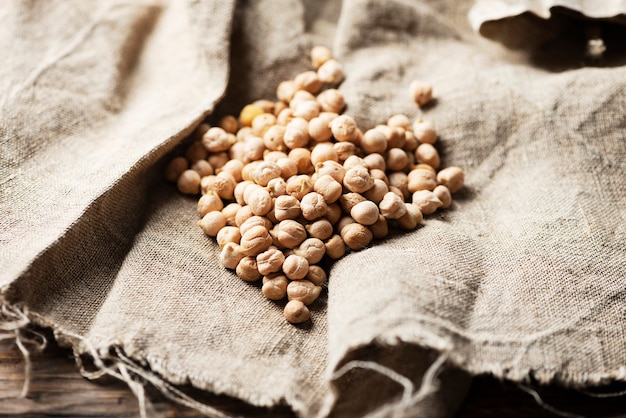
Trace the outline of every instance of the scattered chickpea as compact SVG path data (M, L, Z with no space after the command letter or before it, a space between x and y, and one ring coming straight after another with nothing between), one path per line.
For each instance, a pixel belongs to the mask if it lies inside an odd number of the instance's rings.
M419 190L433 190L437 186L437 182L434 172L420 168L416 168L408 173L407 179L408 179L407 187L410 192L413 193Z
M220 261L223 266L229 269L235 270L240 261L244 256L240 250L240 246L236 243L231 242L227 242L222 249L220 253Z
M322 86L322 82L315 71L306 71L299 74L293 79L298 89L304 90L314 94L318 93Z
M264 113L263 109L257 106L251 104L245 106L240 113L239 118L239 123L243 126L251 126L254 119L257 116Z
M285 248L294 248L304 241L307 235L303 225L294 220L287 219L279 222L272 231L275 236L277 241Z
M222 210L222 213L224 216L226 220L226 224L229 226L237 226L236 221L236 216L238 212L241 208L241 205L235 202L227 204Z
M375 223L368 226L368 227L371 232L374 239L381 239L387 236L389 231L388 227L388 223L386 219L383 215L379 215L378 219Z
M412 198L412 203L416 205L424 215L428 215L434 213L437 209L443 205L443 203L432 191L426 190L420 190L413 193Z
M223 201L221 199L215 192L211 191L212 192L207 193L200 197L197 204L198 213L199 213L201 217L212 211L221 211L224 207Z
M443 185L439 185L434 188L433 192L442 203L441 209L442 208L446 208L450 207L452 200L451 194L449 189L445 186Z
M340 196L339 201L341 208L346 213L350 213L353 207L357 204L367 200L364 196L358 193L352 192L348 192L350 193L345 193Z
M276 163L269 161L263 161L253 167L255 168L250 172L250 176L252 180L257 184L261 186L267 186L270 180L280 178L281 174L281 170L280 166Z
M294 280L304 279L304 278L308 272L309 264L306 258L298 255L293 254L286 257L283 264L282 269L284 273L289 279Z
M231 143L228 133L223 129L219 127L212 127L203 135L202 139L202 143L208 152L213 153L222 152L228 150L232 144Z
M317 286L313 283L305 279L301 280L296 280L289 283L287 287L287 295L289 300L298 300L305 304L305 305L309 305L315 301L319 296L321 292L321 287ZM308 267L307 270L308 273Z
M200 187L201 177L195 170L187 169L180 175L177 181L177 186L179 191L184 194L189 194L194 195L200 193Z
M408 159L407 154L403 149L399 148L392 148L387 151L386 166L389 170L396 171L401 171L405 167L406 167L408 163Z
M316 192L311 192L303 196L301 200L300 207L302 212L302 216L309 221L323 217L327 211L327 205L324 196Z
M284 195L277 197L274 203L274 215L278 221L281 221L289 219L295 219L301 215L300 201L296 197L289 195Z
M287 193L292 196L299 200L301 200L305 195L313 190L313 184L309 176L304 174L290 177L287 181Z
M328 204L327 215L326 213L325 219L327 219L332 225L336 224L341 217L342 215L342 207L336 202L334 203Z
M411 124L410 120L407 115L401 114L393 114L387 121L387 125L391 127L399 127L404 129L407 130L410 128Z
M264 113L273 113L275 105L273 101L270 100L260 99L253 102L252 105L256 106L262 109Z
M242 234L240 241L240 251L247 256L256 256L260 253L268 249L272 244L272 239L267 229L262 226L254 226Z
M239 230L236 226L223 226L218 232L216 236L216 240L219 246L223 249L226 244L230 242L232 243L239 244L241 239L241 234Z
M425 82L419 80L415 80L410 83L409 87L410 93L412 99L419 107L423 106L429 102L432 98L432 86Z
M351 155L344 161L343 166L345 170L349 170L349 169L357 167L363 167L367 168L367 166L364 159L356 155Z
M322 286L327 280L327 275L323 268L319 266L315 265L310 265L305 279L311 282L317 286Z
M287 124L284 133L283 140L285 145L290 149L299 148L306 146L310 139L308 129L309 122L305 119L301 117L296 116Z
M314 46L311 51L310 56L312 65L317 69L322 65L329 60L333 58L333 55L330 49L324 46Z
M198 221L198 224L206 235L214 237L218 234L219 230L225 226L226 226L226 219L223 214L219 211L212 211L204 215L200 221Z
M337 85L342 82L345 77L343 67L337 60L331 58L322 64L317 70L317 74L320 80L324 83L332 85Z
M305 228L309 236L313 238L317 238L321 240L325 240L329 238L333 233L333 226L331 222L327 219L318 219L311 223L305 225Z
M287 321L291 323L299 323L306 322L310 317L310 311L306 305L302 302L298 300L290 300L285 306L284 311L284 315Z
M347 225L341 229L340 234L343 240L348 247L353 250L360 250L364 248L372 242L373 236L371 231L365 226L358 223L353 223Z
M354 205L350 212L351 217L357 222L363 225L371 225L378 221L379 214L379 210L377 204L369 200L363 201Z
M388 175L390 191L392 187L399 189L402 194L403 199L405 200L409 197L410 193L408 187L408 177L406 173L402 172L393 172Z
M279 196L285 195L287 194L286 187L286 181L281 177L277 177L279 178L274 178L269 181L266 188L272 198L275 198Z
M387 192L379 204L380 212L385 218L390 219L398 219L406 213L406 205L403 199L399 197L399 196L392 192Z
M328 117L321 113L320 115L310 120L308 124L308 133L310 138L317 142L329 141L332 136L332 132L329 125L331 121Z
M350 142L337 142L333 144L338 156L338 161L342 162L346 160L350 157L357 154L359 150L356 145Z
M435 169L439 168L440 162L440 158L438 152L434 146L430 144L426 143L421 143L418 147L415 152L416 160L420 163L429 165Z
M230 174L234 179L238 183L242 181L242 170L245 164L240 160L235 159L231 159L218 170L220 172L224 171Z
M308 149L304 148L295 148L290 151L288 155L290 159L294 160L296 162L298 169L298 173L303 174L312 174L315 170L312 163L311 158L311 153Z
M380 170L384 173L387 168L384 156L379 153L371 153L363 157L363 161L365 165L370 171L376 169Z
M265 276L266 275L280 271L282 267L285 260L285 256L283 252L276 248L270 248L256 255L257 267L260 273Z
M311 152L311 161L314 166L321 162L328 161L338 161L338 156L333 144L330 142L321 142L316 144L313 148Z
M321 195L326 203L332 203L338 200L342 194L342 185L338 182L330 175L325 174L318 177L314 184L314 191Z
M362 193L370 189L374 184L374 180L370 176L369 172L367 168L363 166L357 166L347 170L345 175L343 179L343 184L346 188L352 192L358 193Z
M356 123L353 118L347 115L341 115L336 118L330 123L330 127L333 135L336 140L342 142L346 141L349 142L355 142L357 135L357 127Z
M339 183L343 183L344 175L345 177L346 169L342 165L334 161L328 160L321 163L316 164L315 168L318 178L324 175L329 175Z
M384 197L389 191L387 184L383 180L375 178L374 181L374 185L370 189L363 193L364 197L376 204L378 204L382 201Z
M249 230L254 227L259 226L263 227L268 230L274 225L272 224L267 217L253 215L245 220L241 225L239 225L240 232L243 236Z
M284 136L286 132L286 128L281 125L273 125L264 132L263 137L263 143L265 147L269 150L278 151L284 151L288 148L284 141Z
M330 258L335 260L339 259L345 255L346 249L346 245L343 239L340 235L335 234L325 241L326 255Z
M296 85L295 81L291 80L286 80L288 81L283 81L279 83L277 88L276 95L279 100L288 103L290 102L298 89L297 85Z
M437 175L437 180L440 184L444 185L448 188L451 193L455 193L463 187L464 181L464 173L462 169L458 167L453 166L442 169Z
M193 164L195 161L206 159L208 155L208 152L204 146L201 140L198 140L189 145L185 153L185 158Z
M319 103L323 112L331 112L337 114L343 110L345 106L345 99L343 95L339 90L333 89L328 89L321 92L316 98L317 102Z
M218 126L227 132L234 134L236 134L239 127L238 121L235 117L231 115L228 115L221 118L218 123Z
M246 205L241 207L241 208L237 213L235 218L236 226L240 227L243 223L254 215L251 210L251 208L247 205Z
M252 282L259 280L262 277L258 270L256 261L255 257L249 256L244 256L239 262L236 267L236 275L245 281Z
M421 143L427 143L431 145L435 143L437 139L437 133L435 128L432 122L419 119L413 123L413 132L417 140Z
M295 254L304 257L311 265L319 263L322 259L325 253L325 248L324 243L321 239L315 238L306 238L300 245L294 249Z
M417 205L410 203L406 203L406 213L402 216L396 220L396 224L401 228L407 230L413 230L422 222L423 218L422 212Z
M370 154L375 153L382 153L386 150L388 142L383 132L379 129L370 129L364 133L363 138L360 145L363 150L364 151Z
M298 172L298 167L297 163L293 160L287 157L281 158L276 161L276 164L280 167L281 171L281 177L286 180L291 177L296 175Z
M288 280L284 274L275 273L273 274L265 275L263 278L262 292L265 297L271 300L280 300L286 297L287 291Z
M188 169L189 166L186 157L176 157L170 161L165 170L165 179L171 182L176 182L183 172Z

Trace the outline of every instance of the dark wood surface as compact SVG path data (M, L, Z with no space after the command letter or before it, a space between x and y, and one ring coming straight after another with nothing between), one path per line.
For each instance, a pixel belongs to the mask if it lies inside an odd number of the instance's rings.
M52 340L43 352L32 354L31 381L29 395L23 399L17 399L24 381L24 365L23 356L13 341L0 341L0 416L33 417L139 417L138 401L125 384L112 378L95 382L83 378L79 373L70 350L58 347ZM456 416L463 418L478 417L542 417L551 418L560 416L538 405L534 398L514 384L495 380L489 377L476 377L473 382L468 395ZM626 416L626 397L609 398L591 397L572 390L555 387L536 388L544 401L564 412L586 417ZM195 393L194 395L230 414L243 417L293 417L292 413L286 408L270 410L250 407L232 398ZM200 413L168 400L154 390L147 389L150 405L147 416L170 417L201 417ZM625 388L614 386L611 390L616 391Z

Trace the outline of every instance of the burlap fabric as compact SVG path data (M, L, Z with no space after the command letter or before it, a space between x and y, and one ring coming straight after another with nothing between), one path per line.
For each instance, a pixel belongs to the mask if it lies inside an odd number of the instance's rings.
M98 371L123 377L138 391L135 381L149 381L180 401L191 402L169 384L187 384L265 407L285 402L301 416L391 416L441 416L453 413L471 374L486 373L520 382L528 378L579 387L626 380L625 288L626 284L626 216L625 67L609 47L603 67L585 67L581 49L553 46L561 55L537 54L537 50L512 51L477 36L467 19L471 1L343 1L284 0L199 2L182 1L79 1L2 3L0 17L0 49L4 58L0 73L0 282L5 313L19 311L33 323L51 327L58 338L92 361ZM442 164L465 167L467 184L450 209L428 218L416 232L394 236L333 264L326 294L313 305L312 323L296 327L284 322L281 305L264 299L256 286L241 281L218 264L218 246L197 228L195 203L162 180L163 163L180 151L180 143L208 113L231 111L253 99L273 97L276 83L308 68L307 51L314 42L330 45L345 66L347 77L342 86L350 113L367 129L397 112L418 116L405 88L412 78L428 79L435 87L436 102L422 111L439 127Z

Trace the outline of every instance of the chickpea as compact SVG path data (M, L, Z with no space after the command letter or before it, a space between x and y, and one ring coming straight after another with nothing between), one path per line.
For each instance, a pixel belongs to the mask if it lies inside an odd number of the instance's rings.
M297 280L289 283L287 287L287 296L290 301L294 300L298 300L305 304L305 305L309 305L315 301L319 296L321 292L321 287L316 285L311 282L307 280Z
M263 144L268 150L277 151L286 151L287 147L284 141L284 136L286 132L286 128L281 125L273 125L267 129L263 135Z
M327 275L323 268L319 266L315 265L310 265L307 275L306 274L305 279L311 282L317 286L322 286L327 280Z
M327 211L327 205L324 196L316 192L311 192L303 196L301 200L300 207L302 212L302 216L309 221L323 217Z
M233 192L234 197L236 202L240 205L242 206L246 204L246 202L244 198L244 195L245 189L250 185L255 183L250 180L245 180L243 181L238 183L235 188Z
M211 191L210 192L200 197L197 204L198 213L199 213L201 217L212 211L220 211L225 207L220 197L215 192Z
M410 153L410 152L414 152L418 145L419 145L419 141L417 139L416 135L410 130L406 130L405 133L405 144L403 148L406 151Z
M374 179L374 185L370 189L363 193L364 197L376 204L379 204L384 198L385 194L389 192L389 189L386 183L382 180L378 179Z
M289 158L281 158L276 161L276 164L280 167L281 171L281 177L286 180L291 177L297 175L298 171L298 167L297 163L293 160Z
M306 238L300 245L294 249L295 254L305 258L309 264L316 264L320 262L324 255L326 250L323 241L317 238Z
M202 137L202 143L208 152L215 153L225 151L229 149L231 145L228 134L224 129L217 127L211 127Z
M312 174L315 170L312 164L311 157L311 153L308 149L302 148L294 148L289 153L289 158L295 161L297 165L298 169L298 173L303 174Z
M437 175L437 180L440 184L444 185L448 188L451 193L455 193L463 187L464 181L464 173L462 169L458 167L452 166L441 170Z
M216 240L219 246L223 249L227 242L231 242L239 245L241 238L241 234L239 230L236 226L223 226L218 232L216 236Z
M336 118L330 123L330 127L333 135L337 141L344 142L344 141L351 142L355 142L357 135L357 127L356 123L353 118L347 115L341 115Z
M276 97L281 101L288 103L290 102L295 94L299 90L294 80L289 80L285 81L279 82L276 93Z
M407 177L408 181L407 188L411 193L415 192L419 190L433 190L437 185L437 181L434 173L428 170L420 169L414 169L409 172Z
M387 155L386 164L387 169L394 171L400 171L407 166L408 162L408 158L406 153L403 149L399 148L392 148L387 151Z
M253 282L258 280L262 277L258 270L256 261L255 257L249 256L244 256L239 262L236 267L236 275L245 281L249 282Z
M200 189L201 177L195 170L187 169L180 175L177 181L177 186L179 191L184 194L189 194L194 195L200 193Z
M213 211L204 215L200 221L198 221L198 224L205 234L214 237L218 234L219 230L225 226L226 226L226 220L223 214L219 211Z
M343 166L346 170L357 167L363 167L367 168L366 164L364 159L356 155L351 155L344 161Z
M422 214L427 215L434 213L437 209L443 205L443 203L432 191L426 190L420 190L413 193L412 199L412 203L416 205L420 210Z
M388 223L386 219L383 215L379 215L378 220L374 224L367 226L372 233L374 239L382 239L388 235Z
M221 172L217 175L212 175L203 177L200 184L203 193L205 194L211 191L215 192L219 197L225 200L234 200L234 189L237 184L233 176L226 172Z
M317 69L322 65L329 60L333 58L333 55L330 49L324 46L314 46L311 51L310 56L312 65Z
M250 176L252 180L257 184L261 186L267 186L270 180L280 178L281 174L281 170L280 166L276 163L268 161L263 161L253 167L255 168L250 172Z
M363 138L360 145L363 150L369 154L376 153L382 153L386 150L388 141L383 132L379 129L374 128L369 130L364 133Z
M228 152L218 152L214 153L210 153L207 157L207 160L211 165L217 173L217 169L218 169L222 167L227 163L229 159L229 155Z
M322 196L326 203L332 203L336 201L341 197L342 193L342 185L338 182L331 176L327 174L318 177L314 184L314 190Z
M280 271L282 267L285 260L285 255L279 249L270 247L267 250L260 253L256 256L257 266L260 273L265 276Z
M342 65L336 60L331 58L322 64L317 70L317 74L320 80L324 83L332 85L337 85L341 83L345 77Z
M408 177L406 173L402 172L393 172L388 175L390 192L393 187L397 188L401 193L404 200L408 199L410 193L408 187Z
M274 102L270 100L261 99L253 102L252 105L256 106L262 109L264 113L273 113L274 111L274 106L275 108Z
M287 321L291 323L299 323L306 322L310 317L310 312L308 308L305 304L298 300L292 300L287 303L284 309L284 315Z
M311 179L308 175L299 175L290 177L287 181L287 193L292 196L300 200L309 192L313 191L313 185Z
M381 170L384 172L387 168L384 156L379 153L371 153L365 156L364 156L362 160L366 167L371 170L376 169Z
M237 213L235 218L236 226L237 226L241 227L242 224L254 215L252 212L250 207L246 205L247 206L242 206L242 207Z
M295 219L301 215L300 201L296 197L289 195L284 195L277 197L274 203L274 214L275 218L279 221L290 219Z
M291 108L287 107L284 109L278 114L277 119L277 124L282 126L286 126L294 117L294 110Z
M287 108L288 108L288 104L286 102L282 101L278 100L280 101L274 102L274 107L273 114L278 117L283 110ZM279 123L278 121L277 119L277 123Z
M338 222L342 215L342 207L336 202L334 203L328 204L327 214L325 215L325 219L327 219L330 223L334 225Z
M439 185L434 188L433 192L442 203L441 209L442 208L446 208L450 207L452 200L451 194L449 190L446 186L442 185Z
M375 180L381 180L385 185L389 186L389 180L385 172L385 171L378 169L370 169L370 177L374 179Z
M242 206L237 203L234 202L227 205L222 209L222 213L224 216L226 220L226 224L230 226L237 226L236 221L236 216L241 207Z
M345 255L346 249L346 245L343 239L340 235L335 234L325 241L326 253L327 256L332 259L335 260L339 259Z
M437 138L437 133L435 127L432 122L419 119L413 123L413 132L417 140L421 143L435 144Z
M388 119L387 124L390 127L399 127L404 129L407 130L411 127L411 122L409 118L405 115L403 114L394 114Z
M239 225L240 232L243 236L248 231L254 227L259 226L263 227L268 230L273 227L273 225L270 220L266 217L253 215L245 220L241 225Z
M244 107L239 116L239 123L243 126L251 126L254 119L257 116L264 113L263 109L254 105L250 104L245 106Z
M236 134L239 127L237 119L234 116L230 115L226 115L221 118L218 122L218 126L228 133Z
M329 160L316 164L315 169L318 176L318 180L321 176L329 175L338 182L342 184L346 171L346 170L342 165L334 161Z
M333 233L333 225L329 220L325 219L319 219L315 221L304 226L309 236L313 238L317 238L323 240L330 238Z
M280 159L284 158L288 158L288 154L284 151L270 150L266 150L265 152L264 150L263 160L269 162L277 163Z
M362 249L366 247L370 244L373 238L372 232L365 226L358 223L353 223L343 227L340 233L343 240L348 247L353 250L358 250Z
M374 180L370 176L369 172L367 168L363 166L357 166L347 170L343 180L343 184L346 188L352 192L358 193L362 193L370 189L374 184Z
M299 280L304 278L308 272L309 264L306 258L298 255L293 254L286 257L283 264L282 268L284 273L289 279L294 280Z
M245 164L241 161L236 159L231 159L220 168L218 174L221 172L226 172L233 176L234 180L237 182L242 182L242 170Z
M345 213L350 213L353 207L357 204L367 200L365 197L358 193L351 192L340 195L339 202L341 207Z
M244 256L240 251L240 247L237 243L231 242L226 242L220 253L220 261L223 266L229 269L236 269L236 268L240 261Z
M310 120L308 124L308 133L310 138L316 142L320 142L329 141L332 136L332 132L330 128L330 122L339 115L332 113L326 112L322 112L316 117Z
M420 210L417 206L411 203L407 203L406 206L407 211L404 215L396 220L396 224L401 228L407 230L413 230L422 222L423 218L422 212Z
M192 143L187 149L185 153L186 159L193 164L194 163L199 160L207 159L208 152L200 140L199 140Z
M387 192L384 196L383 200L379 204L380 212L385 218L390 219L398 219L406 213L406 205L402 198L392 192Z
M262 138L252 135L244 141L243 155L242 162L247 163L253 161L261 160L265 149L265 145Z
M170 161L166 168L165 173L165 177L167 181L173 182L177 182L178 179L183 172L189 168L188 163L186 157L176 157Z
M247 256L256 256L260 253L268 249L272 244L272 240L267 229L262 226L253 226L244 233L242 235L240 241L240 251Z
M336 231L340 233L342 229L346 226L350 224L356 223L356 222L352 217L348 215L345 215L340 218L335 227Z
M351 156L356 154L360 151L355 144L350 142L337 142L333 144L338 156L338 161L343 161L347 160Z
M432 98L432 86L425 82L418 80L414 80L409 84L409 89L411 98L419 108L428 103Z
M438 153L436 149L433 145L427 143L423 143L418 146L415 152L415 157L418 162L423 164L427 164L436 169L440 166L440 158Z
M279 244L286 248L294 248L303 242L306 238L306 231L303 225L294 220L287 219L280 222L272 230Z
M333 144L329 142L322 142L316 144L313 148L311 152L311 158L312 164L316 166L318 163L326 161L338 161L338 156Z
M315 71L306 71L299 74L295 77L294 81L298 89L304 90L309 92L315 94L320 90L322 86L322 82Z
M279 178L274 178L269 181L266 188L272 198L275 198L279 196L285 195L287 194L286 187L286 181L281 177L277 177Z
M284 274L278 273L266 275L263 278L262 292L265 297L271 300L280 300L286 297L287 291L288 280Z
M343 95L339 90L333 89L328 89L323 91L317 96L316 100L320 104L322 112L329 112L337 114L343 110L345 106L345 99Z
M291 149L305 147L309 141L310 137L309 138L308 127L309 122L305 119L301 117L298 117L294 114L295 117L287 124L284 133L283 141L286 146Z
M377 205L373 201L366 200L357 204L351 209L350 214L353 219L357 222L363 225L371 225L378 221L379 214L379 210Z
M322 109L320 104L316 101L311 100L305 101L298 104L294 109L293 113L294 117L301 118L307 121L309 121L314 118L318 116Z

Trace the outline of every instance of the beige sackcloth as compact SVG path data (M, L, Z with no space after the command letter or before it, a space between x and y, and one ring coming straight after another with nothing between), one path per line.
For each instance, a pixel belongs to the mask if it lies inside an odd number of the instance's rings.
M4 333L17 333L28 323L52 328L61 343L71 345L80 359L91 358L90 375L109 374L123 378L139 393L136 382L151 382L173 398L217 417L219 411L195 403L175 387L185 384L261 406L287 404L300 416L444 416L453 414L472 374L486 373L519 382L530 380L582 387L626 380L626 68L619 40L625 34L612 27L600 65L586 65L583 44L549 37L554 54L533 48L512 49L477 32L496 38L499 30L481 24L507 15L483 16L470 0L324 0L195 1L191 0L21 1L0 4L0 277ZM311 68L307 53L314 44L328 45L345 67L346 79L340 87L346 98L347 110L365 130L398 113L430 119L437 125L442 166L463 166L467 182L449 209L428 217L417 231L393 236L332 264L327 290L312 307L312 321L302 327L284 321L281 304L264 299L258 286L244 282L218 264L219 246L197 227L196 200L179 194L162 176L164 164L183 149L184 139L204 117L236 111L254 99L274 97L277 83ZM433 84L435 103L419 111L408 97L407 86L415 78ZM514 39L524 41L534 29L551 30L546 16L538 17Z

